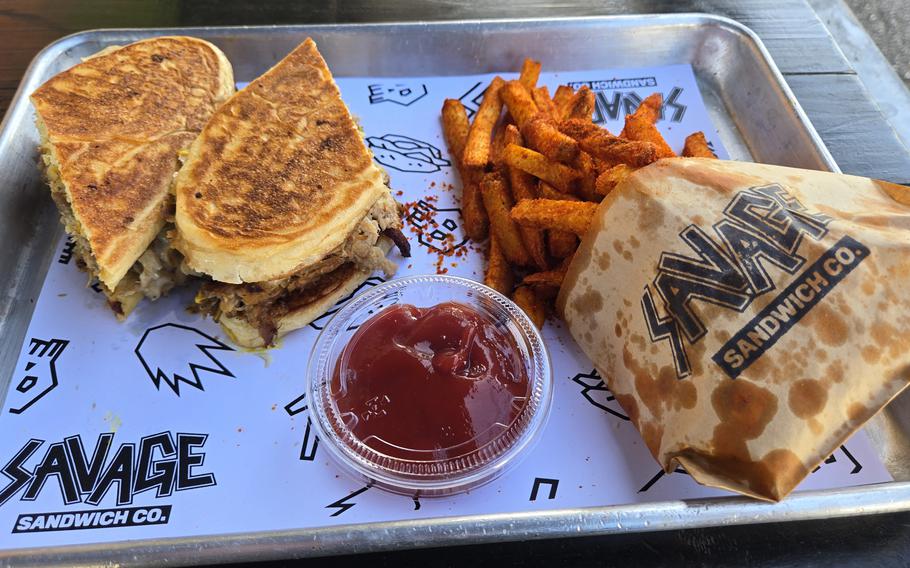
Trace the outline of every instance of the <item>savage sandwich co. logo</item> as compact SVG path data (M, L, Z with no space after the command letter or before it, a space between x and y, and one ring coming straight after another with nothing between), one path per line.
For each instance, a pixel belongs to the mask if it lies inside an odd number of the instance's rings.
M656 277L645 289L640 303L652 342L667 341L670 345L678 379L690 376L691 369L684 342L694 344L707 334L706 327L690 306L693 300L707 302L742 313L758 297L777 289L765 267L772 264L790 275L801 272L757 314L725 343L711 358L730 377L735 379L795 325L826 295L870 254L869 249L849 236L844 236L810 265L804 268L807 259L797 254L804 237L819 241L826 235L832 218L820 213L810 211L779 185L772 184L739 191L724 210L723 218L712 226L717 239L693 223L684 229L679 235L698 257L693 257L667 252L661 253ZM658 315L655 293L662 300L665 316Z
M634 113L642 101L641 92L649 94L658 88L658 80L652 76L647 77L606 79L571 82L567 84L574 90L585 86L595 93L595 106L593 116L593 122L600 123L619 120L628 114ZM681 103L680 98L684 91L683 87L673 86L663 96L659 119L678 123L682 121L688 106Z
M45 440L29 439L0 471L10 481L0 489L0 507L17 496L24 502L36 500L41 492L58 491L65 505L83 504L97 507L108 494L115 495L117 507L19 514L11 532L24 533L165 524L169 521L172 506L168 504L139 507L124 507L132 504L135 495L154 490L156 499L167 499L175 492L202 488L216 485L215 474L201 471L206 455L201 449L207 440L207 434L161 432L141 439L139 443L121 443L115 450L113 446L114 433L100 433L91 455L86 451L80 436L70 436L46 446L44 456L36 462L32 458L45 444Z

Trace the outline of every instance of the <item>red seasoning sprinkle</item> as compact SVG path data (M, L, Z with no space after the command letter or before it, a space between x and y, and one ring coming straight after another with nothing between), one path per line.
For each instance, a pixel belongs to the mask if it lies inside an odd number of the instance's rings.
M437 274L446 274L450 268L445 266L447 258L465 258L468 253L468 246L472 246L472 250L481 250L473 247L473 243L452 250L451 245L455 244L455 236L450 233L445 236L445 244L450 246L445 252L437 252L437 258L433 264ZM424 217L424 226L418 227L410 223L405 224L410 233L418 237L429 234L440 227L440 223L435 219L437 212L434 208L423 211ZM414 209L418 202L406 202L403 209L405 216L409 215ZM431 194L425 197L424 201L430 204L434 204L439 201L439 196ZM446 190L452 190L456 186L442 182L439 186ZM436 182L431 182L429 188L436 188ZM459 266L455 261L449 265L453 268ZM412 264L407 266L412 269Z

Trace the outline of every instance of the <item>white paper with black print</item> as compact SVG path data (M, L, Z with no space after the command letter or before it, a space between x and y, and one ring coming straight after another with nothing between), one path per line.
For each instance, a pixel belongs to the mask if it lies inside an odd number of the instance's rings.
M31 322L0 418L0 548L232 533L434 517L604 505L724 495L722 491L697 486L685 473L663 475L638 434L561 324L550 321L542 331L551 355L556 386L551 418L536 447L518 467L488 485L455 497L417 499L390 494L349 478L333 465L311 430L305 397L305 372L311 347L326 317L286 337L279 347L261 355L235 349L214 322L186 312L194 291L187 289L154 303L144 302L125 323L118 323L72 259L71 245L60 242ZM377 160L387 168L400 201L414 204L408 223L425 224L433 217L438 226L411 237L413 259L395 258L401 275L436 272L439 248L468 247L466 255L442 258L448 273L481 279L483 258L465 242L459 216L455 174L441 134L439 115L444 98L460 98L473 113L490 75L436 78L338 78L344 99L361 123ZM673 148L679 151L687 134L702 129L720 157L726 154L709 120L689 66L542 74L552 93L562 83L589 82L597 92L597 118L614 132L642 98L659 90L667 101L659 126ZM800 486L804 490L881 482L891 479L860 431ZM376 275L364 287L383 281Z

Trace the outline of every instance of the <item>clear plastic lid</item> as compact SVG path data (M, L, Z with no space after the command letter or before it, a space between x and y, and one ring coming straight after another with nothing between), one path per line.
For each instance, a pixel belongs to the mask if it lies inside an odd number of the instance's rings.
M375 485L395 492L422 496L445 495L465 491L491 480L516 463L520 455L526 453L544 426L550 409L553 385L549 357L538 330L520 308L499 293L477 282L452 276L428 275L396 279L375 287L353 299L330 319L314 346L308 369L308 396L314 428L332 458L350 473ZM343 364L342 356L348 357L345 349L361 325L395 304L406 304L428 309L444 302L455 302L468 306L492 326L492 333L509 341L504 347L514 352L527 378L527 388L515 400L510 422L493 424L470 440L442 448L395 446L394 451L383 441L360 439L355 432L356 417L339 409L340 396L336 374ZM413 404L421 404L419 392L415 391Z

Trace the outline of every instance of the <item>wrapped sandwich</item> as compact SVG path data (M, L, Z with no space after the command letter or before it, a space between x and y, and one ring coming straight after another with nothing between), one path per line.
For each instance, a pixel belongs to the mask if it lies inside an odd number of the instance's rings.
M557 304L575 338L595 364L642 435L652 454L668 472L680 465L699 482L767 500L781 500L845 440L907 386L910 373L910 293L904 283L910 272L910 188L863 178L764 165L701 159L664 159L633 173L602 201L568 271Z

